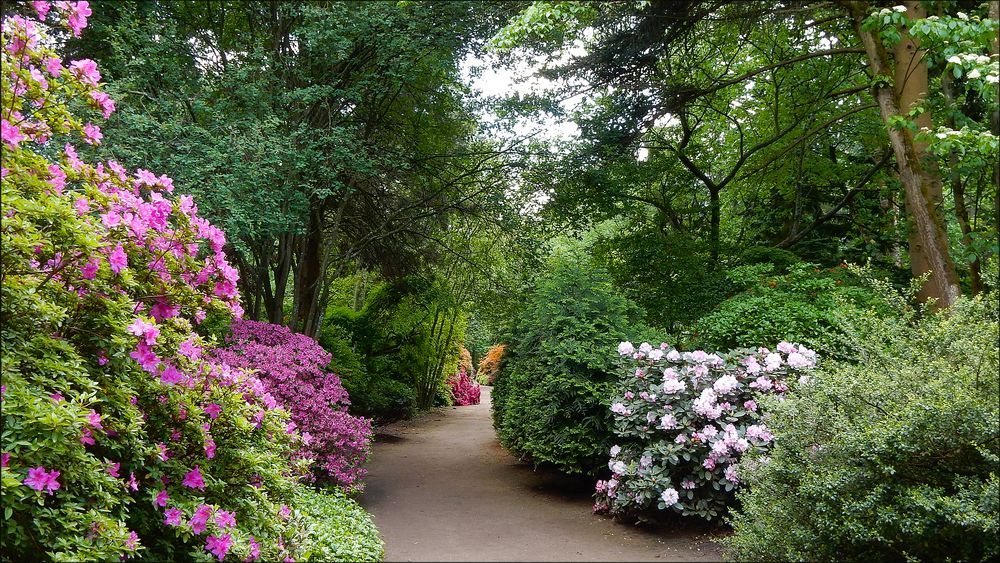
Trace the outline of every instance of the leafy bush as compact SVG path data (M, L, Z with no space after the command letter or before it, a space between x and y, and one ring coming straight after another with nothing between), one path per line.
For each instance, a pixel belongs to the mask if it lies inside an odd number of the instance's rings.
M315 542L309 558L316 560L344 562L361 561L377 562L382 560L384 552L384 544L370 515L339 489L333 489L317 492L303 487L298 493L296 505L300 508L310 538Z
M459 357L458 366L459 370L464 370L468 374L473 374L472 356L470 351L462 345L459 351Z
M611 479L597 481L595 511L642 517L654 508L714 519L723 514L733 497L732 492L739 484L735 465L745 452L766 451L773 439L758 405L761 396L767 394L783 395L790 388L786 378L791 371L809 369L816 361L812 350L782 341L774 352L766 349L733 351L722 355L699 351L681 353L664 343L656 349L644 342L637 351L630 342L622 342L617 349L624 360L619 381L610 410L615 414L614 432L620 442L610 449Z
M773 266L775 273L781 274L785 274L794 266L802 262L801 258L792 252L780 248L756 246L748 248L741 253L740 258L740 262L745 265L769 264Z
M456 309L457 305L441 280L428 280L415 276L406 276L379 284L371 290L361 311L336 306L328 310L320 341L328 346L336 346L336 340L346 333L356 354L365 364L365 376L346 379L355 405L354 412L383 421L398 419L411 413L420 405L449 404L451 393L445 382L447 374L456 372L459 359L459 344L463 339L465 320Z
M478 383L473 380L462 367L458 373L453 375L447 380L447 384L451 391L453 398L453 404L460 406L476 405L480 403L480 387Z
M855 360L828 364L817 372L813 382L783 402L768 403L769 425L778 439L768 457L752 456L741 465L740 473L750 486L739 495L743 507L733 516L734 535L726 541L735 558L743 560L784 560L985 561L1000 558L998 541L1000 436L997 293L984 297L961 300L944 313L915 312L900 298L887 297L899 316L884 318L865 316L852 319L849 334L855 345Z
M839 356L846 352L841 345L842 332L838 327L837 316L839 311L851 315L862 315L872 310L886 312L885 304L868 289L862 286L856 276L843 267L821 270L810 264L792 264L788 275L768 277L770 268L761 271L752 266L736 269L729 274L735 279L743 274L764 274L750 289L726 300L714 310L697 321L694 326L696 333L691 346L712 349L754 348L783 340L801 342L819 351L825 356Z
M302 431L304 442L302 454L316 459L315 474L320 477L332 479L349 489L360 489L365 471L361 466L369 453L372 433L371 421L348 414L349 398L338 377L324 369L331 361L330 355L308 336L293 333L285 326L244 320L232 325L226 347L215 352L215 358L231 366L255 369L266 390L291 412L294 424L289 426L289 432L297 425Z
M0 368L2 503L4 514L0 550L12 560L112 560L141 555L157 560L230 558L275 560L307 557L314 545L291 510L308 462L292 458L302 442L299 432L285 432L289 417L256 377L211 359L212 338L194 333L194 327L214 313L228 319L241 314L235 271L226 261L224 233L199 216L190 196L172 196L172 180L140 169L133 176L115 161L90 165L79 157L72 142L101 142L100 128L79 118L69 107L110 115L115 103L99 89L100 74L92 60L71 61L64 67L37 21L14 15L3 20L2 143L2 255L0 259ZM79 34L91 12L85 2L31 4L47 25L64 25Z
M490 348L479 364L478 368L477 379L481 385L493 385L495 378L499 371L502 359L503 359L507 348L506 344L497 344Z
M355 351L355 346L350 332L340 326L331 324L324 327L319 339L320 344L332 357L327 369L339 376L346 386L349 380L363 380L367 371L363 357ZM354 395L351 394L353 404Z
M504 363L494 382L493 399L493 421L502 444L517 456L570 473L591 474L600 468L611 439L610 419L605 402L613 387L615 362L614 347L628 328L633 328L638 315L636 306L614 293L606 273L573 256L561 256L556 258L549 274L540 280L515 323Z

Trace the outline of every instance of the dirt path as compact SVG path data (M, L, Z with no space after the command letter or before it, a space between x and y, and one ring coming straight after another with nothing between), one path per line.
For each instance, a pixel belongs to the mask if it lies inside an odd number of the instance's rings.
M536 472L519 463L499 446L490 420L489 389L484 387L482 405L437 409L422 417L380 429L381 440L374 448L366 490L360 501L372 514L386 542L385 561L720 561L721 551L698 531L654 532L620 524L591 513L591 498L587 493L559 491L559 479Z

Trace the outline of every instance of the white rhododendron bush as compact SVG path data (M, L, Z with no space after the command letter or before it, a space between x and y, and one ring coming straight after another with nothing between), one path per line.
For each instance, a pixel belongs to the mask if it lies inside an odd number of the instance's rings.
M732 491L739 485L738 462L750 450L766 450L774 440L759 402L762 395L785 395L791 386L809 383L807 371L815 366L816 354L806 347L782 341L776 349L736 350L723 354L702 351L680 352L665 343L655 348L646 342L637 347L625 341L617 348L623 362L619 383L610 408L614 415L614 434L620 439L610 452L611 479L597 481L595 511L640 516L654 508L714 519L721 515L733 497Z

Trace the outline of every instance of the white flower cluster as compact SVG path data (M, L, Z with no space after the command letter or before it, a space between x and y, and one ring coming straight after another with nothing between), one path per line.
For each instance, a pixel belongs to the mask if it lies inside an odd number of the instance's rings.
M904 5L898 5L891 8L884 8L879 11L876 15L881 17L882 16L889 15L894 13L906 13L907 9Z
M982 78L986 82L992 84L1000 83L1000 64L996 61L992 61L990 56L982 55L978 55L974 53L963 53L948 57L947 62L954 65L965 68L972 66L973 68L966 73L966 77L970 79L977 79ZM976 68L976 66L981 67L987 68ZM982 75L985 70L985 76Z
M944 127L940 127L935 130L924 128L921 131L927 134L932 134L938 139L944 140L949 139L958 140L963 138L967 140L973 139L977 136L986 139L997 138L994 134L989 131L984 130L977 133L966 128L959 130L955 130Z

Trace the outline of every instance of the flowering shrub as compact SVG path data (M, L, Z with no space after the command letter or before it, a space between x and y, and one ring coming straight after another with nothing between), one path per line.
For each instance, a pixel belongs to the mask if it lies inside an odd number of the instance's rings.
M207 315L240 317L235 270L226 261L224 233L199 216L191 197L173 194L172 180L141 169L132 174L116 161L89 164L78 153L73 143L100 144L101 128L70 111L71 104L95 119L115 111L115 104L100 88L100 73L92 60L63 61L43 37L47 25L64 25L79 35L91 13L88 2L32 2L37 18L13 16L2 20L2 176L0 284L2 441L0 445L4 523L0 537L0 551L13 560L112 560L139 554L155 559L207 559L274 560L309 556L315 543L305 531L316 525L293 509L309 460L290 461L303 442L298 432L285 432L290 417L256 377L211 359L210 342L193 331Z
M292 415L292 423L286 428L289 434L297 427L302 431L303 447L300 454L316 459L316 472L320 477L329 478L346 487L360 489L365 470L361 467L370 450L372 431L370 420L348 414L347 409L350 402L338 376L325 370L332 357L314 339L290 331L286 326L244 320L233 323L226 347L215 352L213 357L229 366L255 369L264 386Z
M451 391L455 405L460 406L476 405L480 403L480 385L471 378L463 367L458 373L453 375L448 378L447 383Z
M479 363L477 380L482 384L487 385L492 385L500 368L500 363L503 358L506 351L506 344L498 344L491 347L483 358Z
M722 355L699 350L682 353L664 343L656 348L645 342L636 349L630 342L622 342L617 349L625 364L610 408L615 417L614 433L622 441L611 448L608 466L612 473L611 479L597 481L595 511L617 514L639 514L653 507L711 519L718 517L732 497L731 491L740 483L736 465L742 455L751 450L767 450L774 438L760 413L759 396L767 394L783 395L790 388L787 379L792 372L809 369L815 365L815 354L807 348L782 341L774 352L763 348L754 351L738 350ZM805 384L810 376L802 375L798 380Z

